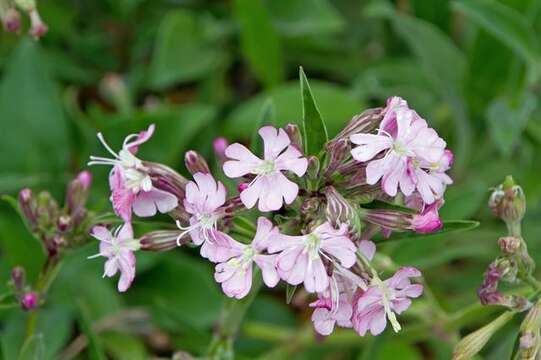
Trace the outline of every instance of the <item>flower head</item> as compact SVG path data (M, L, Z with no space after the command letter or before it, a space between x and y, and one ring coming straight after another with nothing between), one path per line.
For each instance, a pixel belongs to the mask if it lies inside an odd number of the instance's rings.
M423 169L441 161L444 154L446 144L433 129L429 128L425 120L420 117L417 113L409 108L403 99L396 97L388 99L387 107L384 111L384 117L376 134L362 133L351 135L350 140L358 146L350 151L355 160L362 162L367 162L366 173L366 182L372 186L381 180L381 185L384 192L391 196L396 196L398 189L406 196L411 195L417 187L419 173L413 170ZM429 180L422 178L419 186L425 186ZM431 203L436 199L427 196L425 203ZM440 186L436 190L443 190L444 186Z
M225 204L227 191L221 182L215 180L211 174L201 173L197 173L193 175L195 181L190 181L186 187L186 196L184 200L184 206L187 213L191 215L189 222L190 226L184 227L177 220L177 225L181 230L188 231L195 245L201 245L205 240L209 240L217 229L217 222L223 215L219 208ZM179 240L185 234L184 233L179 236Z
M406 310L411 304L411 298L418 298L422 293L423 289L422 285L411 283L409 278L422 276L418 269L411 267L403 267L396 272L392 277L384 281L376 277L372 280L371 284L366 291L359 289L355 295L353 302L353 316L352 320L354 329L363 337L368 330L373 335L378 335L385 329L388 319L396 333L401 328L396 318L396 314L399 314Z
M443 224L439 216L438 210L444 203L443 199L439 199L431 204L426 206L422 213L417 215L414 215L412 220L411 225L414 231L420 233L431 233L436 231L442 228Z
M122 148L118 153L114 152L105 141L102 134L98 132L98 137L104 146L113 157L112 159L101 157L91 156L88 165L107 165L114 166L109 176L109 182L112 193L111 200L115 211L126 223L131 221L132 208L135 214L141 217L154 216L157 211L164 213L171 211L178 205L178 201L177 197L170 193L159 189L153 186L152 180L149 174L149 170L142 161L135 156L138 150L138 146L147 141L152 135L155 129L154 125L150 125L148 129L138 134L132 134L125 138Z
M118 284L118 291L123 292L129 288L135 277L135 269L136 259L134 254L140 247L140 243L133 238L133 231L130 223L127 223L117 228L113 233L103 226L95 226L92 230L91 235L100 241L99 253L88 258L93 258L101 256L108 258L104 266L104 272L103 276L111 277L120 271L120 276Z
M261 217L258 220L257 231L255 237L250 245L242 244L230 238L229 244L231 250L229 259L216 265L216 270L215 277L216 281L222 284L222 289L227 296L234 297L238 299L242 298L247 295L251 287L252 281L252 264L255 263L262 271L263 280L267 286L273 287L278 283L279 278L275 268L275 261L276 255L261 254L267 247L270 240L274 237L278 236L278 230L267 218Z
M292 285L304 284L305 289L309 292L323 292L329 287L329 279L323 259L334 264L338 263L345 268L350 268L356 261L356 248L348 235L348 225L342 224L339 229L334 229L327 221L306 235L298 236L281 235L278 239L269 244L268 252L273 253L279 252L277 259L277 269L281 278Z
M306 171L308 163L298 148L291 145L291 141L284 130L268 126L259 129L259 134L262 138L264 143L264 159L259 158L253 154L244 146L238 143L232 144L226 148L225 155L232 160L224 162L223 169L226 175L231 178L241 177L249 174L256 175L247 188L240 195L243 203L247 208L251 208L258 202L259 211L272 211L279 210L284 203L291 204L298 195L299 186L287 178L282 172L290 171L301 177Z

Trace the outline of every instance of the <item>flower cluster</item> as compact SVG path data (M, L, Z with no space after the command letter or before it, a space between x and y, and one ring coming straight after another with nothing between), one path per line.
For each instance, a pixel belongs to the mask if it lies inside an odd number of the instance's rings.
M90 164L113 166L109 176L112 207L125 224L112 231L101 225L94 227L92 235L101 242L98 256L106 257L104 276L112 276L120 271L119 291L126 291L134 280L136 250L168 250L181 245L200 246L200 255L215 264L215 279L228 297L241 299L251 291L254 277L261 275L266 286L274 288L281 280L293 287L302 287L317 300L310 303L315 330L322 335L329 335L336 326L352 328L360 335L382 333L388 321L396 332L401 328L397 317L411 305L412 299L421 296L424 287L411 281L421 276L420 271L412 267L403 267L383 281L373 262L377 247L372 240L380 231L386 238L394 231L434 232L443 226L438 214L446 186L453 182L445 172L452 166L452 154L434 130L400 98L391 98L386 108L371 109L353 118L344 130L326 144L326 149L320 157L304 155L300 128L290 124L284 129L266 125L257 131L263 142L263 153L260 157L239 142L229 145L223 137L216 140L214 146L219 165L226 177L237 180L236 192L229 196L227 187L213 175L206 161L194 151L186 152L185 164L194 179L189 181L165 165L144 161L136 157L138 147L149 139L155 130L153 124L145 131L127 137L118 153L111 149L99 133L99 138L113 158L91 157ZM140 217L154 216L157 212L168 214L176 224L176 229L159 230L135 237L131 223L133 214Z

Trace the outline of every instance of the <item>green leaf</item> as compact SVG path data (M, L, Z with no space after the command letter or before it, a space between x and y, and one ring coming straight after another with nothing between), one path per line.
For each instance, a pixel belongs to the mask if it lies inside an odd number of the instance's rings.
M404 239L417 239L431 237L440 235L445 234L454 233L458 233L472 230L478 227L480 224L479 222L471 220L447 220L443 222L443 226L441 230L432 233L422 234L417 233L413 232L406 232L393 234L389 239L384 239L379 242L387 242L396 241Z
M273 100L270 98L264 102L262 107L258 125L252 136L251 147L252 152L257 153L263 149L263 142L261 136L259 136L258 130L262 127L268 125L275 126L275 121L276 117L275 112L275 108Z
M387 209L399 211L411 214L413 214L417 213L417 211L411 208L395 204L394 204L379 200L375 200L371 202L366 204L361 205L363 208L374 209Z
M79 312L79 324L81 332L87 336L88 342L88 355L91 360L104 360L107 358L104 351L103 346L101 341L94 330L93 325L92 318L90 314L90 310L88 306L82 298L77 300Z
M284 66L281 47L279 38L275 31L267 9L262 0L235 0L234 3L235 14L240 26L240 33L241 47L243 55L249 63L250 67L258 79L266 86L271 87L281 82L284 76Z
M24 343L21 349L18 359L21 360L41 360L45 358L45 345L43 335L39 333L28 338Z
M271 90L263 92L240 105L232 112L224 122L224 135L232 139L243 139L250 140L257 127L263 105L269 98L274 102L276 113L276 126L284 126L291 122L301 124L302 110L299 105L302 101L298 82L291 82L276 87ZM318 100L318 106L325 120L330 136L337 134L345 125L353 115L358 114L364 105L356 100L346 88L327 82L314 80L310 84L313 92Z
M4 174L15 174L21 176L44 173L58 178L64 171L67 164L69 153L67 137L67 128L60 97L49 68L45 65L46 59L38 44L28 38L24 38L13 52L5 69L0 87L0 113L2 117L2 131L0 135L0 166Z
M301 66L299 72L302 103L302 112L305 155L318 155L323 150L324 146L328 140L328 134L325 123L322 117L303 69Z
M108 352L113 356L115 360L144 360L149 358L142 340L130 335L113 332L108 332L104 334L100 334L100 338Z
M281 33L288 36L292 36L315 35L320 36L327 33L334 33L342 30L345 26L345 22L341 15L328 0L266 0L267 5L275 20L275 24Z
M226 60L223 53L209 34L205 32L205 24L192 12L185 10L174 10L167 14L160 25L152 59L149 70L148 81L150 87L154 89L162 89L176 84L198 80L206 76Z
M465 0L457 0L452 3L454 8L464 13L468 18L482 27L509 47L525 60L533 63L539 59L539 44L532 27L528 23L524 15L520 14L514 9L505 5L498 1L486 0L467 1Z
M486 114L488 124L487 125L493 140L495 144L503 155L509 156L514 146L519 142L521 135L538 103L537 99L529 92L525 91L516 96L504 96L493 100L487 109Z

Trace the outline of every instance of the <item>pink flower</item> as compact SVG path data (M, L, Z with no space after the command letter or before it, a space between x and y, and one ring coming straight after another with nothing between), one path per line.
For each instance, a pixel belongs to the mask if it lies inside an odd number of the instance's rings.
M412 223L412 227L415 232L422 233L431 233L436 231L442 228L443 224L439 216L438 209L443 205L444 201L443 199L439 199L431 204L426 206L422 213L413 217Z
M349 268L356 262L356 247L348 236L348 227L344 223L337 231L327 222L317 227L311 234L299 236L292 236L282 235L270 244L268 249L270 253L280 252L277 259L277 270L281 278L292 285L304 284L305 289L309 292L323 292L329 287L329 280L322 257L332 263L340 263L342 267Z
M153 186L151 178L148 173L148 168L144 165L142 161L135 156L139 145L147 141L152 135L154 131L154 125L150 125L147 131L143 131L139 134L132 134L125 138L122 148L118 154L111 149L105 141L101 133L98 133L98 137L106 149L113 155L113 159L91 156L88 165L109 165L113 167L109 177L109 182L112 193L111 200L115 211L126 223L131 221L132 208L135 214L141 217L155 216L156 212L166 213L174 209L178 204L178 199L174 195Z
M270 240L278 235L278 230L267 218L261 217L258 220L257 231L255 237L250 245L240 243L230 238L231 257L226 262L222 262L216 265L215 278L217 282L221 283L223 291L227 296L239 299L247 295L251 287L252 281L252 264L255 262L262 272L263 280L267 286L273 287L278 283L279 278L275 268L275 263L276 255L266 255L262 253L267 247Z
M377 134L369 134L363 133L355 134L350 137L351 141L358 146L352 149L351 153L354 159L361 162L368 162L366 169L366 180L368 184L374 185L381 179L381 187L388 195L393 196L397 195L398 188L407 196L411 195L415 189L416 179L409 166L412 161L423 161L431 163L439 161L442 157L446 144L433 129L428 128L426 121L419 116L416 112L408 108L406 102L399 98L390 98L384 117ZM382 157L374 158L381 153Z
M396 318L396 314L400 314L406 310L411 304L411 298L417 298L422 294L423 288L421 284L412 284L409 278L422 276L420 271L412 267L403 267L396 272L392 277L382 282L378 277L373 278L371 285L366 291L358 289L353 300L353 315L352 320L354 329L363 337L368 330L373 336L378 335L386 328L387 318L397 333L401 328Z
M100 241L99 253L88 258L93 258L101 256L108 258L105 263L103 276L112 277L119 271L120 275L118 286L118 291L123 292L129 288L135 277L135 269L136 259L134 254L140 247L140 243L133 238L133 231L130 223L125 223L123 226L119 227L112 233L106 228L102 226L95 226L92 230L91 235Z
M246 189L242 191L240 196L243 203L247 208L252 208L258 202L259 211L272 211L279 210L284 203L291 204L297 196L299 187L281 172L290 170L298 176L303 176L306 171L308 162L297 148L291 145L291 141L284 130L268 126L260 128L259 133L264 143L264 160L257 157L244 146L238 143L228 146L225 151L225 155L232 160L226 161L223 166L223 170L228 177L233 178L241 177L249 174L256 175Z
M183 227L178 220L177 225L180 229L185 231L178 237L177 242L184 236L186 232L189 232L193 242L197 245L201 245L205 240L211 239L212 235L217 229L217 222L223 215L219 208L225 203L227 192L224 186L221 182L215 180L211 174L197 173L193 175L195 181L190 181L186 186L186 196L184 200L184 206L187 213L191 214L188 227Z
M431 204L437 199L442 197L447 186L453 183L452 179L444 172L449 170L453 160L453 155L451 151L446 149L439 160L435 162L429 162L425 160L408 160L408 171L412 176L413 181L417 190L426 204Z
M339 273L335 273L331 278L331 286L324 292L318 294L318 300L308 305L315 308L311 318L314 324L315 331L322 335L326 336L331 334L334 329L335 325L346 328L351 328L352 324L351 320L353 312L352 305L352 300L354 291L357 287L351 280Z

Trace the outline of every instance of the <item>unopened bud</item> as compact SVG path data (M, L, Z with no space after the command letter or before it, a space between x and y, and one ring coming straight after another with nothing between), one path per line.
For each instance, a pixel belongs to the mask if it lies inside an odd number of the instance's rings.
M507 176L503 184L499 185L492 193L489 200L489 205L493 212L497 216L505 222L513 235L521 235L512 230L520 226L520 222L524 216L526 209L526 201L524 193L521 187L515 183L511 176Z
M453 354L453 360L466 360L470 359L480 352L493 335L498 330L503 326L513 317L515 313L510 311L507 311L493 321L474 332L463 338L455 347Z
M29 225L33 231L37 227L37 223L36 204L32 191L27 188L20 191L19 194L18 201L21 211Z
M219 137L214 140L213 144L213 148L216 156L221 162L225 161L226 156L225 155L225 151L228 146L229 145L227 140L223 137Z
M505 236L507 237L502 237L498 239L498 244L503 253L510 255L515 254L520 248L522 243L522 239L518 237L512 236Z
M188 243L190 241L190 237L188 233L178 230L158 230L147 233L142 236L140 240L141 250L150 251L167 251L173 249L179 245ZM179 240L179 235L181 237Z
M433 203L426 206L422 213L417 215L413 216L412 223L412 228L415 232L420 233L431 233L439 230L442 228L443 224L439 216L438 209L443 205L444 201L443 199L438 199Z
M189 172L193 175L197 173L202 173L207 174L211 172L206 161L202 156L195 151L191 150L186 152L185 157L185 165Z
M318 158L315 156L310 156L309 158L308 156L308 161L307 174L310 179L317 179L319 174L320 167L320 163Z
M324 177L328 177L332 175L338 168L342 163L346 157L348 153L348 148L349 144L347 139L339 139L339 140L329 143L326 147L329 158L329 161L326 169L325 170Z
M3 25L5 31L15 33L19 32L21 24L21 20L19 12L13 8L9 8L2 12L0 8L0 14Z
M239 193L241 193L249 187L249 184L247 183L239 183L237 188Z
M11 279L16 292L20 292L24 289L26 282L26 277L24 268L20 266L17 266L12 269L11 274Z
M38 297L36 293L34 292L28 292L22 296L21 301L20 299L20 304L23 310L28 311L32 310L36 308L38 304Z
M85 171L80 172L77 177L77 179L80 183L83 188L83 189L87 190L90 186L92 182L92 176L90 172L85 170Z
M333 226L338 226L344 223L348 224L351 220L354 214L354 210L351 204L332 186L327 186L323 191L326 197L326 214L327 218Z
M294 145L297 149L302 150L303 148L302 135L298 126L294 124L288 124L285 129L286 132L290 140L292 145Z
M383 118L383 108L375 108L373 109L369 109L360 114L353 117L348 124L331 142L338 141L336 140L344 139L348 140L351 135L359 133L368 133L375 129L380 123Z
M31 21L31 24L30 33L34 39L38 39L45 35L48 31L48 27L42 20L37 10L35 9L29 13Z
M71 217L67 215L61 215L58 220L57 223L57 228L60 232L64 232L67 230L71 223Z
M385 229L396 231L404 231L412 229L413 214L409 213L391 209L367 209L363 208L359 210L359 215L368 222L379 226Z

